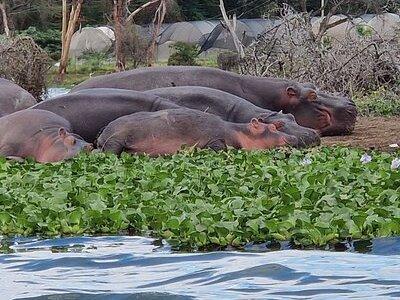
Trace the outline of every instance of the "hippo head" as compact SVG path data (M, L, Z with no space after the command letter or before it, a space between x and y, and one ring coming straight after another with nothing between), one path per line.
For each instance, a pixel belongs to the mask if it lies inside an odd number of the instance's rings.
M293 114L297 122L302 126L312 128L318 131L322 136L350 134L354 130L357 114L357 110L353 101L347 98L328 94L320 92L318 92L315 97L302 97L297 105L292 108L289 112Z
M313 102L317 97L316 87L312 84L308 83L304 84L289 80L287 81L283 81L279 80L280 83L284 85L280 87L279 97L279 101L276 107L282 109L286 112L290 112L299 104L304 101L309 102ZM273 78L269 80L274 80Z
M295 146L298 144L298 140L295 136L289 135L285 133L278 130L284 124L279 121L269 124L264 123L257 118L253 118L248 125L249 133L249 138L250 142L243 148L250 149L266 149L289 145L291 146Z
M81 150L90 151L93 149L91 144L85 142L82 138L77 135L69 133L65 128L61 127L55 136L48 136L43 140L38 154L36 160L43 163L50 162L55 162L60 161L71 158L77 155Z
M256 118L261 122L269 124L274 124L277 129L291 136L295 136L299 142L294 146L300 148L319 145L320 143L320 137L318 133L313 129L301 126L297 122L292 114L284 114L280 112L273 113L261 114Z

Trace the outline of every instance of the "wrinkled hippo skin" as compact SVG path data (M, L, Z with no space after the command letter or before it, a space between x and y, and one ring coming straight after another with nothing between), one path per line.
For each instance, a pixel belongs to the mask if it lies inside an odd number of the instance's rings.
M0 79L0 117L21 110L25 109L34 105L37 103L36 99L28 92L16 84L11 81L1 78Z
M280 129L278 130L287 133L285 134L296 136L299 143L295 147L304 147L320 145L320 138L318 134L315 130L298 125L293 116L289 114L278 113L265 109L259 107L246 100L235 95L218 90L204 87L192 86L182 86L180 87L175 87L161 88L147 91L147 93L159 96L181 106L206 112L219 116L224 120L235 123L248 123L251 119L255 118L262 122L274 124Z
M61 117L48 111L27 109L4 116L0 118L0 156L16 158L24 158L31 157L37 161L43 163L60 161L71 158L78 154L82 150L91 150L91 145L82 140L81 138L71 133L71 127L68 121Z
M114 89L92 89L64 95L40 103L32 107L32 109L40 109L50 111L68 120L71 124L73 132L83 137L83 139L89 142L93 143L100 131L112 121L122 116L143 111L155 111L170 108L179 108L179 106L157 96L152 95L140 92Z
M239 149L253 150L258 149L268 149L281 146L297 144L297 138L286 134L277 130L275 125L263 123L254 118L247 124L243 124L227 122L212 114L186 108L170 109L155 112L144 112L136 113L119 118L109 124L103 131L97 141L98 148L104 151L119 154L123 151L133 153L144 153L153 156L176 153L184 146L221 150L229 146Z
M332 95L316 91L315 86L311 84L301 84L290 80L271 78L266 78L244 75L240 75L230 72L220 70L215 68L183 66L175 67L164 67L144 68L95 77L88 80L75 87L72 91L101 87L108 88L116 88L143 91L164 87L183 86L200 86L218 89L238 96L247 100L260 107L270 110L293 114L300 125L312 128L319 131L323 135L333 135L348 134L353 131L357 114L356 107L351 99Z

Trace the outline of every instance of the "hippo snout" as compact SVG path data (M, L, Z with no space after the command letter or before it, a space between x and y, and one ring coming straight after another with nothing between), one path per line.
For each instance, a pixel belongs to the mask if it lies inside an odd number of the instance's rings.
M284 137L284 141L286 145L289 145L294 147L298 147L299 143L299 139L296 137L291 135L287 135Z

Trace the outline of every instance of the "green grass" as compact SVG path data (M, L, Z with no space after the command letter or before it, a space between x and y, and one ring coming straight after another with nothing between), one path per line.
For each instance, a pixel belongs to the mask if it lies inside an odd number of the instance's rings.
M382 87L382 88L368 95L362 96L354 96L355 102L359 110L360 115L365 116L400 116L400 95L393 92L389 91Z
M145 156L124 155L120 158L113 155L99 154L83 155L70 161L54 164L18 163L0 159L0 235L42 235L47 236L93 234L117 234L129 230L138 234L166 238L174 247L182 249L195 249L227 245L240 246L248 242L261 242L269 240L290 240L296 244L306 246L315 245L319 246L348 238L367 238L396 235L400 235L400 170L391 170L391 164L398 154L372 152L372 162L364 164L359 161L364 151L344 148L319 148L305 151L293 150L276 150L264 152L245 152L232 150L219 153L208 151L185 152L169 157L150 158ZM312 164L304 164L304 158L309 158Z

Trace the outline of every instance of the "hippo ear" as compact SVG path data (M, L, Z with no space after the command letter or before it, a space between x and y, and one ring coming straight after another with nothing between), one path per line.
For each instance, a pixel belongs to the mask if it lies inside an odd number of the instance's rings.
M262 134L265 130L265 124L260 122L257 118L252 118L249 125L250 125L250 131L254 134Z
M298 94L295 88L291 86L287 88L286 91L288 96L294 97L298 96Z
M252 118L250 122L250 123L253 128L258 128L260 125L260 123L259 119L255 118Z
M58 135L62 138L65 138L67 134L67 132L65 128L61 127L60 127L58 131Z
M311 90L311 92L310 90L307 96L307 100L310 102L313 102L317 100L317 93L315 91Z

